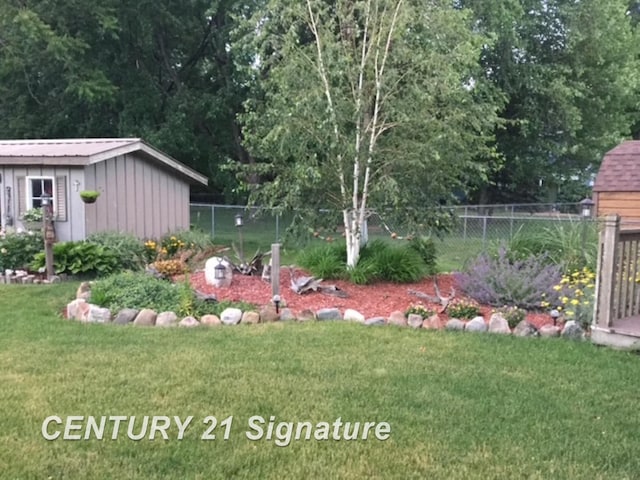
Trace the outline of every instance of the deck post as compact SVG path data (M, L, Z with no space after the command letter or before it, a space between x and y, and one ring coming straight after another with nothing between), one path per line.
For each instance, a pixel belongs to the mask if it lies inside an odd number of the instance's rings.
M620 221L620 217L615 214L605 216L604 227L600 233L598 257L598 268L596 284L595 297L596 298L594 316L594 323L597 327L604 328L610 328L613 322L614 298L614 292L616 267Z

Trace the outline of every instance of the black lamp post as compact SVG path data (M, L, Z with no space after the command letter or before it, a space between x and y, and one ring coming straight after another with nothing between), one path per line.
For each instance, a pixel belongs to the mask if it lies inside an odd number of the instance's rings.
M243 223L243 218L242 214L236 214L234 218L235 220L235 225L238 229L239 239L240 246L239 244L240 262L244 263L243 249L243 245L242 228L244 224Z
M224 265L223 266L222 261L219 261L217 265L214 268L214 278L217 280L224 280L225 278L226 273L226 269Z
M581 208L581 216L583 221L582 240L582 248L584 252L586 244L586 234L588 226L588 222L592 217L592 211L595 204L591 198L585 198L580 202Z

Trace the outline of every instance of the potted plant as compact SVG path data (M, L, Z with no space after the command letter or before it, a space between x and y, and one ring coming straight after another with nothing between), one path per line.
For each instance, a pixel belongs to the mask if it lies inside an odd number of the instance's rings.
M100 192L95 190L85 190L80 192L80 196L83 202L88 204L95 203L95 202L100 195Z
M23 225L26 229L30 231L39 230L43 227L43 212L42 208L33 208L24 212L20 218Z

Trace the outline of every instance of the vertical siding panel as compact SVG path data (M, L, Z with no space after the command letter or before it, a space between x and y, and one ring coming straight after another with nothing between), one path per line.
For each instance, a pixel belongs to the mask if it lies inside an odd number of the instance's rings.
M85 231L85 236L88 236L95 232L97 228L97 220L101 202L99 201L92 205L87 205L83 203L81 207L84 215ZM97 180L97 173L96 171L98 163L84 167L84 184L79 187L85 190L99 190Z
M170 212L171 204L170 189L171 175L168 171L164 170L162 172L162 187L163 209L162 213L163 227L163 231L168 232L174 229L174 224L171 220Z
M116 187L115 187L117 210L116 222L118 231L123 232L127 230L127 210L130 208L134 208L134 204L129 201L126 183L125 169L127 160L125 156L120 156L115 159L116 179Z
M68 226L71 240L81 240L86 238L86 223L84 219L84 203L80 200L79 191L84 190L85 183L84 170L77 168L69 169L68 198ZM78 182L76 188L76 181Z
M138 210L138 206L136 202L135 173L135 160L128 154L125 158L125 168L124 172L125 176L126 192L126 203L125 207L126 223L126 231L130 233L138 235L136 227L137 224L136 219L136 211Z
M106 226L100 229L104 230L117 230L118 226L118 198L116 168L116 158L112 158L102 163L104 166L104 188L108 201L106 216Z
M134 165L135 175L135 191L136 207L135 211L136 223L136 235L143 238L150 237L146 227L146 221L144 199L144 166L139 160L131 156L130 158Z
M141 208L143 208L145 229L145 235L149 237L157 237L157 236L154 230L153 214L152 210L153 206L152 177L152 170L150 165L145 161L139 160L143 168L143 177L142 177L144 197L144 202Z
M181 190L181 195L179 201L180 208L181 212L181 218L179 223L183 229L189 229L189 184L185 182L180 182Z
M170 224L176 228L180 225L178 221L177 222L176 207L178 204L178 197L177 193L178 185L177 180L175 176L169 177L169 182L167 195L169 199L168 216Z
M160 173L158 169L155 165L151 165L151 170L152 174L151 179L152 201L151 210L152 210L154 235L159 237L163 235L164 233L161 227L161 211L162 205L160 193Z

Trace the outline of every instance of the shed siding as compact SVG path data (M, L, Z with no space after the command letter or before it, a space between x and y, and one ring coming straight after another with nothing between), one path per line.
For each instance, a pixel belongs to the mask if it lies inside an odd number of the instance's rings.
M636 221L640 218L640 192L598 192L597 197L597 213L599 217L611 214L616 214L620 215L623 222L631 220Z
M123 231L132 233L141 238L159 237L171 231L189 228L189 186L186 182L164 169L135 154L135 152L103 161L86 167L86 174L87 189L96 189L102 193L95 205L85 205L87 232L106 231ZM176 215L171 212L176 208L186 211L186 215Z

